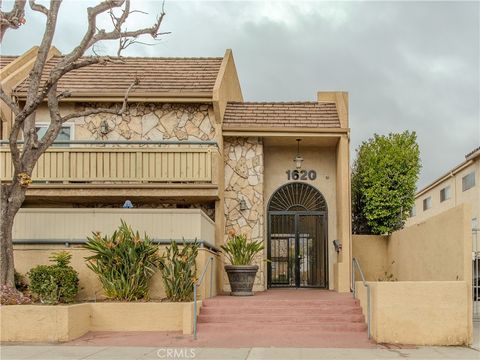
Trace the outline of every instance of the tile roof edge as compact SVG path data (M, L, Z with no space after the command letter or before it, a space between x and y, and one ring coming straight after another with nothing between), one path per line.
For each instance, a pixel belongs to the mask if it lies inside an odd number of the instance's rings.
M281 104L290 105L294 104L292 105L299 104L297 105L308 104L321 104L319 103L335 104L334 100L330 102L306 101L278 101L258 102L249 101L243 102L238 102L230 101L226 103L228 104L237 105L283 105Z

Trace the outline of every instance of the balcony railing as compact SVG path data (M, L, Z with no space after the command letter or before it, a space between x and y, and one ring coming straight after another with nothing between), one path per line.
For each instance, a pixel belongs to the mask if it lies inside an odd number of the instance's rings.
M70 141L56 143L67 147L51 147L41 156L32 173L32 181L37 182L163 182L202 182L209 183L213 181L212 166L212 158L219 154L215 143L177 142L159 142L141 141L133 142L111 141L100 142L92 141ZM11 180L13 175L13 169L9 148L4 146L0 148L0 180L5 181Z

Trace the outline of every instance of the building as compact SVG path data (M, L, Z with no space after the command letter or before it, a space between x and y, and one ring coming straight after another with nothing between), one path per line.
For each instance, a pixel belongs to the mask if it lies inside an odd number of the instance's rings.
M406 225L409 226L425 221L429 218L463 203L470 204L472 211L472 217L471 222L473 230L479 227L480 209L480 148L477 148L466 155L464 161L416 193L415 198L415 205L411 212L411 216L407 221Z
M25 203L16 220L14 234L16 256L22 256L19 249L27 244L38 246L46 241L71 244L81 243L92 230L111 231L122 217L160 241L196 238L216 248L224 242L230 229L246 234L251 240L264 240L267 250L256 260L260 268L254 290L263 290L269 287L319 287L345 292L350 291L351 271L351 243L348 96L346 92L318 92L316 100L307 102L244 102L231 49L221 58L127 58L105 65L94 65L71 72L59 82L59 91L68 90L72 96L62 100L61 111L65 112L101 106L115 106L122 102L126 89L136 77L141 81L130 93L128 111L121 116L102 114L73 119L65 124L55 144L42 156L33 172L33 183L28 189ZM17 57L2 56L2 88L20 102L25 99L28 73L34 62L37 48ZM2 146L0 150L0 180L11 181L12 169L7 141L12 116L2 103ZM45 104L35 114L40 137L50 121ZM51 69L63 55L52 47L46 69ZM219 287L228 288L222 268L218 266ZM126 200L130 200L135 209L121 209Z

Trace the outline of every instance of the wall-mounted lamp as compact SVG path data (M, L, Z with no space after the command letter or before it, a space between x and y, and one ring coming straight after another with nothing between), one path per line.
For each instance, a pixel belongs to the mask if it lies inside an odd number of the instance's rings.
M297 143L297 154L293 161L294 161L296 169L298 170L301 169L302 165L302 164L304 160L300 153L300 143L301 139L296 139Z
M106 120L102 120L100 124L100 130L101 134L105 135L109 132L109 128L108 124Z
M239 209L242 211L244 211L248 209L248 207L246 201L243 199L242 198L239 202Z
M333 244L335 248L335 250L338 254L342 249L342 245L340 241L338 240L333 240Z

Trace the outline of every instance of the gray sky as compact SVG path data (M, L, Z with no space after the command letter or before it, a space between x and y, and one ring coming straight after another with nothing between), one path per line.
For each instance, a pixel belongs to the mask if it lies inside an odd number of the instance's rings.
M226 48L232 48L245 100L262 101L315 100L317 90L340 90L349 92L352 151L375 133L399 132L407 129L416 131L421 150L422 168L419 187L424 186L465 159L464 155L480 145L480 2L369 2L298 2L254 2L166 1L166 15L162 31L172 31L155 46L135 45L123 55L142 56L222 56ZM85 8L91 1L64 1L54 43L63 52L70 51L85 29ZM20 30L7 32L1 50L3 54L20 54L39 42L43 29L43 15L27 12L27 23ZM159 12L161 2L134 0L134 7L149 12L151 16L138 14L131 19L129 28L152 23L153 15ZM100 51L105 54L114 54L115 45L111 43L103 45Z

